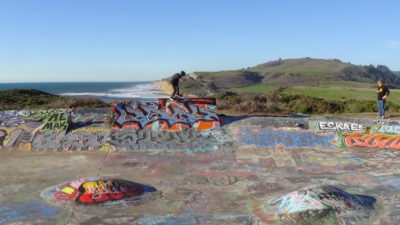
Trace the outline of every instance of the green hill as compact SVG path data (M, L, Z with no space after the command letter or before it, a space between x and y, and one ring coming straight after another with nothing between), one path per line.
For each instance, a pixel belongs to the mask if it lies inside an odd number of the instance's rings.
M89 107L101 107L108 106L100 100L93 98L88 97L82 98L74 98L66 97L50 94L49 93L33 89L11 89L7 90L0 91L0 110L24 109L47 108L66 108L70 105L73 105L77 107L81 107L85 108Z
M329 87L347 87L370 88L375 87L377 81L382 80L391 88L400 88L400 74L392 71L385 66L381 65L376 66L359 66L342 62L336 59L330 60L306 58L295 59L277 60L238 70L211 72L195 72L191 74L192 80L183 84L184 93L192 93L201 96L208 95L205 93L220 93L226 91L241 91L237 88L244 88L244 90L254 92L259 92L259 90L286 87L320 87L324 88ZM204 90L199 92L199 88Z

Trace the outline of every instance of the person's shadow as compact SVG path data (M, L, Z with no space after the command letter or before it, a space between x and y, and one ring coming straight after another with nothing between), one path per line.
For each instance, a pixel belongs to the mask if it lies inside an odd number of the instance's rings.
M220 124L221 126L225 126L238 121L245 119L259 117L271 118L278 117L283 117L299 119L309 118L309 115L296 114L292 115L273 116L271 115L247 115L233 116L229 116L222 114L220 115L218 115L220 119ZM294 125L297 126L302 127L304 126L300 124L298 125Z
M67 132L67 133L80 128L88 126L95 124L100 124L105 122L101 121L91 120L92 121L76 122L71 122L68 127Z
M238 121L252 117L250 116L245 115L237 116L233 116L219 115L220 120L220 124L221 126L225 126L237 121Z

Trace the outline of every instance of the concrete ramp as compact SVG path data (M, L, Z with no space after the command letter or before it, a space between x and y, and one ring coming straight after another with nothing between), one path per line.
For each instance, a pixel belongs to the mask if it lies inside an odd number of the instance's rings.
M125 129L131 129L138 130L151 128L152 130L173 131L180 131L186 128L193 128L196 130L208 130L220 126L220 121L218 116L215 112L216 104L216 100L212 98L198 98L186 99L179 102L171 101L166 98L160 98L157 103L153 102L133 101L123 101L117 100L112 103L112 114L113 118L112 125L112 130Z
M161 224L215 225L224 224L248 224L313 225L317 224L366 225L389 225L400 224L400 154L399 150L400 126L399 121L314 117L299 117L221 116L221 123L214 111L215 102L203 98L177 103L161 99L156 102L114 102L113 109L77 109L69 119L68 130L60 130L65 119L60 110L40 111L24 110L0 111L0 166L3 172L0 177L0 224L136 224L140 225ZM206 128L203 123L212 125Z

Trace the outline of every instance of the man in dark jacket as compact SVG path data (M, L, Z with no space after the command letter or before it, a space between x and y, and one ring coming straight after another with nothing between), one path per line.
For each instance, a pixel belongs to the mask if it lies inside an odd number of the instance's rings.
M173 88L173 92L170 98L173 99L177 96L180 96L179 89L179 81L186 75L184 71L179 72L181 73L177 73L172 76L170 80L170 84L171 84Z
M378 100L377 102L378 106L378 110L379 114L377 118L385 119L385 101L388 96L389 96L390 92L389 88L387 86L386 87L382 81L378 81L377 83L378 85L377 94Z

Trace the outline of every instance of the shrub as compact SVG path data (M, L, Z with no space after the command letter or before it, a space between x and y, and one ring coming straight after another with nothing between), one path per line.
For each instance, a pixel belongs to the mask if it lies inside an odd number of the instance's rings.
M102 107L108 106L106 103L98 99L90 97L80 98L71 98L60 96L54 95L44 92L32 89L11 89L13 90L0 91L0 110L19 109L30 109L41 108L45 109L50 108L66 108L70 105L75 105L75 107L87 108Z
M235 111L247 113L301 113L305 114L342 113L351 113L374 112L377 110L375 101L358 100L343 100L335 101L318 98L299 95L288 95L277 91L264 94L245 94L239 95L230 93L217 96L218 100L218 109L234 110ZM385 106L391 111L396 111L400 110L400 106L389 101Z

